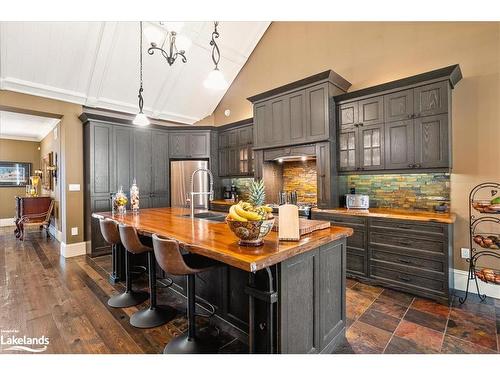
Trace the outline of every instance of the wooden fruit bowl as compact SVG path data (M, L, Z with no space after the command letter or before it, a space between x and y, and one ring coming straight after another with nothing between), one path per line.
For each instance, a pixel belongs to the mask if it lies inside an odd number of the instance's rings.
M268 235L272 228L274 224L275 219L273 219L258 221L249 221L245 222L226 219L227 224L231 230L239 239L239 244L242 246L259 246L263 245L264 241L263 242L264 237Z

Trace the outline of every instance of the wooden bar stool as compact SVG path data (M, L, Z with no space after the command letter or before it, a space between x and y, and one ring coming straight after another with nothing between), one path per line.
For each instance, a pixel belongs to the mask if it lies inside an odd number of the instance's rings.
M130 253L125 251L126 287L125 292L111 297L107 302L109 306L117 308L122 308L134 306L142 303L149 298L148 293L140 291L134 291L132 288ZM118 224L114 221L110 219L99 219L99 221L101 232L106 242L112 246L114 255L116 258L116 252L120 251L124 251L122 245L118 228Z
M166 272L172 275L182 276L186 276L187 280L187 308L188 328L187 333L177 337L168 343L164 349L164 354L193 354L216 353L218 349L211 338L203 339L196 336L195 317L195 274L204 272L215 267L220 266L220 263L208 258L194 254L182 254L177 241L165 238L155 234L153 236L153 246L155 255L159 265Z
M130 319L130 324L137 328L152 328L164 324L173 319L176 314L175 309L165 306L157 306L156 269L156 262L154 253L150 247L144 245L140 240L134 227L121 224L119 226L120 239L128 253L139 254L147 252L148 258L148 262L150 298L150 306L146 309L137 312L132 315Z

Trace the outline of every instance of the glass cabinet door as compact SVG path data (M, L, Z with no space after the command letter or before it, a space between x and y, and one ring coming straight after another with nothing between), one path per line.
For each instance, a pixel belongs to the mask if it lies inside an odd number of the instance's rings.
M360 150L361 165L360 166L361 170L367 170L382 169L384 168L383 141L383 124L378 124L380 125L366 126L359 127L361 145Z
M339 169L343 171L349 171L356 170L357 158L356 152L357 137L357 129L353 129L349 130L342 130L339 137L340 161Z

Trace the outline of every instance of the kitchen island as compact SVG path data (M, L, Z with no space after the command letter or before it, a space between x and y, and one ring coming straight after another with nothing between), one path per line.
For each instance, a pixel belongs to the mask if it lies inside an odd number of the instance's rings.
M219 261L223 266L202 276L203 282L198 283L197 294L217 307L217 318L229 323L242 332L248 332L249 352L268 353L331 353L345 335L345 270L346 238L353 233L352 229L333 226L302 237L300 241L290 242L279 241L276 232L271 232L265 239L264 245L256 248L239 246L237 239L223 221L223 216L209 216L208 220L199 218L190 219L190 209L178 208L141 209L138 214L129 213L120 216L109 213L93 213L94 218L107 217L135 227L141 235L148 237L155 233L172 238L189 247L190 251ZM183 279L172 277L179 291L184 293Z

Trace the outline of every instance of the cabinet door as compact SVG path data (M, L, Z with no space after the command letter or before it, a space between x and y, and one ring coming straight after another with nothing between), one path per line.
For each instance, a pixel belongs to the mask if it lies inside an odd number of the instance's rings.
M334 202L332 202L332 188L334 188L331 183L331 159L330 146L329 142L322 142L316 144L316 155L317 183L317 201L318 207L331 207Z
M230 176L234 176L239 174L238 165L238 149L236 148L231 148L229 149L228 150L228 175Z
M266 139L266 132L265 134L266 123L268 123L269 111L268 102L265 102L254 105L254 147L263 147L268 143L268 139Z
M284 130L288 127L286 122L289 122L287 114L289 102L288 103L287 97L280 97L275 99L270 100L271 122L266 124L264 131L265 137L270 140L270 145L278 145L283 144L285 140L289 139L289 132Z
M384 113L385 121L386 123L390 122L406 120L411 118L414 112L413 89L388 94L384 96L384 102L385 108Z
M123 186L126 192L132 183L134 176L132 177L134 156L133 155L133 128L114 126L114 150L115 154L114 163L114 168L116 187Z
M301 90L288 95L289 105L289 114L288 114L290 125L290 138L291 142L300 142L304 140L306 136L306 103L305 90Z
M369 126L363 125L358 128L359 140L360 144L359 148L360 152L360 166L361 170L376 170L384 168L384 125L382 124Z
M224 131L225 132L221 132L218 137L218 147L221 148L227 148L228 146L228 132Z
M210 143L210 133L191 133L189 136L189 148L188 157L192 158L203 157L201 158L209 157Z
M236 129L232 130L227 131L228 137L228 147L234 147L238 145L238 130Z
M252 152L253 156L253 165L254 177L257 181L258 180L263 178L263 170L264 158L264 154L263 150L257 150Z
M414 133L413 120L407 120L385 124L385 169L405 169L412 168L414 161Z
M250 172L250 166L251 150L248 146L238 147L238 174L241 175L248 175Z
M448 124L448 114L433 116L415 119L415 162L416 168L437 168L450 166Z
M238 145L242 146L247 145L252 143L252 136L253 138L252 131L252 127L250 126L247 126L237 129L237 137Z
M414 91L414 104L415 116L418 117L428 116L440 114L448 112L448 93L449 85L447 81L443 81L415 88Z
M383 123L384 119L383 96L376 97L365 99L358 102L358 120L359 124L365 126Z
M226 149L222 149L218 151L219 158L218 156L219 168L219 175L220 177L224 177L228 175L228 150Z
M116 188L113 180L112 165L113 156L112 137L112 127L108 125L100 124L93 126L92 132L92 141L93 147L91 151L91 159L92 165L90 166L91 176L93 176L93 180L91 182L91 195L104 194L109 194L115 191Z
M167 207L169 204L169 165L168 148L169 138L167 133L153 130L152 135L152 207Z
M352 103L342 104L339 107L339 119L340 127L343 128L347 127L348 128L353 128L358 122L358 102L350 102Z
M329 136L329 104L328 83L326 83L318 86L306 89L306 135L307 141L327 140Z
M169 150L170 156L174 158L178 158L187 157L188 152L189 140L189 135L186 133L170 133Z
M140 191L140 208L148 208L152 206L150 201L152 190L151 186L152 180L152 138L150 130L140 130L136 129L134 132L134 176ZM125 191L126 187L124 187Z
M339 138L339 171L353 171L357 169L358 163L357 147L358 139L358 130L354 127L355 128L344 129L340 131Z

